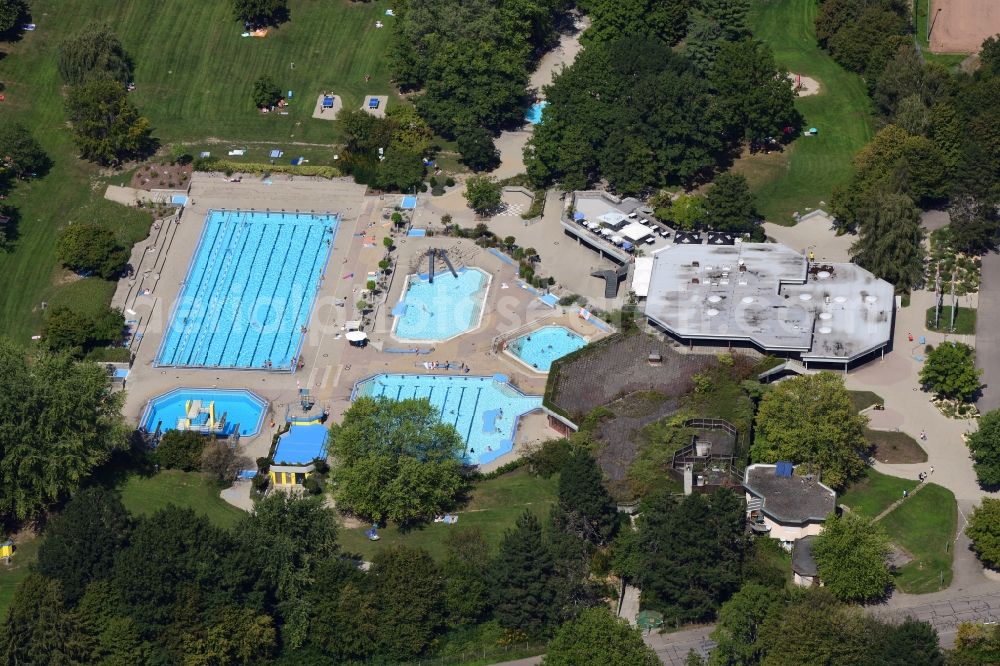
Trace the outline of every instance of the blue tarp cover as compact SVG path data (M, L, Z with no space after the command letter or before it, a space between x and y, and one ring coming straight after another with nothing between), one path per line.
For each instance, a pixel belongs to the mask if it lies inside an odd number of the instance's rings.
M307 464L318 458L325 457L328 431L325 425L292 425L289 431L280 436L274 457L275 464Z

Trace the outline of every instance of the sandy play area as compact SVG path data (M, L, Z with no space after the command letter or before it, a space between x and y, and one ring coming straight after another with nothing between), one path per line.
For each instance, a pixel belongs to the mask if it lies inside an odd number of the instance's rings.
M930 46L932 52L941 53L973 53L979 51L982 43L986 38L1000 33L1000 2L996 0L932 0Z
M789 78L796 89L797 96L804 97L814 95L820 93L820 83L815 79L800 74L790 73Z

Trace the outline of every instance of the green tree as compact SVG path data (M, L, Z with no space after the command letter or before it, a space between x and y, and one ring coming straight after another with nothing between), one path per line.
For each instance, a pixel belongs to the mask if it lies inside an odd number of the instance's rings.
M67 604L75 605L92 581L107 579L110 575L115 554L126 545L131 529L131 520L119 497L114 493L99 487L82 490L68 502L63 511L48 524L38 554L38 572L60 583L63 597Z
M657 216L679 229L690 230L701 228L706 223L705 208L705 197L700 195L692 195L680 194L666 207L657 210Z
M472 176L467 179L464 196L469 205L477 214L485 216L493 213L500 209L502 202L502 187L496 179L490 176Z
M277 635L272 618L265 614L261 614L251 608L241 608L227 607L221 614L219 621L208 627L204 637L188 642L185 646L185 663L206 664L239 664L244 666L265 661L275 653Z
M173 429L170 424L163 424L164 427L170 427L163 435L152 456L153 462L165 469L175 469L187 472L199 471L201 462L201 456L208 440L205 435L195 431Z
M81 656L77 642L77 630L71 614L67 612L63 604L59 584L36 573L30 573L17 586L13 599L0 633L0 659L6 664L22 664L26 666L38 666L53 665L68 666L80 663Z
M65 85L75 86L91 79L104 79L118 82L123 89L132 80L134 65L120 41L107 23L90 23L74 36L66 39L59 45L58 69Z
M138 520L130 538L129 546L116 554L111 580L113 593L121 599L126 616L136 620L146 637L164 639L166 631L182 644L189 640L184 636L203 630L202 618L207 598L220 596L224 580L232 573L226 562L234 551L233 538L226 532L212 525L206 517L191 510L171 506Z
M231 484L236 478L238 473L242 470L249 468L252 462L249 457L238 454L234 446L227 441L209 438L200 453L199 469L214 476L221 483ZM316 481L315 477L309 477L305 482Z
M31 356L11 343L0 341L0 424L0 484L5 489L0 495L0 517L22 520L39 516L52 504L66 498L80 487L94 470L109 460L113 452L126 448L125 426L121 418L122 393L112 394L106 370L94 364L76 362L68 355L41 351Z
M281 90L271 77L264 75L255 80L253 84L251 96L254 106L258 108L269 108L277 104L282 98Z
M488 128L481 127L466 127L457 133L456 138L457 147L462 156L462 162L475 171L490 171L500 164L500 154L494 143L493 135Z
M887 192L879 189L862 198L860 205L860 214L864 221L860 226L858 239L850 248L852 260L881 278L893 284L898 291L907 292L922 281L924 269L923 229L920 225L920 213L909 196Z
M441 421L437 410L427 400L392 400L363 398L354 402L340 423L331 427L332 452L339 462L334 474L338 506L377 521L388 519L403 523L424 519L442 512L454 499L462 486L460 457L464 448L461 438L452 425Z
M955 649L949 656L947 663L951 666L982 666L986 664L1000 663L1000 626L968 623L959 625L955 640Z
M604 486L602 474L595 460L585 451L576 451L564 464L560 474L558 490L558 524L561 529L598 546L608 543L613 536L619 524L616 504Z
M445 557L441 566L444 583L444 599L448 621L451 626L471 625L481 621L489 607L490 593L489 564L490 550L481 530L477 527L469 528L461 527L450 531L445 540Z
M756 209L755 199L744 176L740 174L725 173L718 176L706 194L704 211L708 226L716 230L756 235L759 233L761 218Z
M548 646L543 662L543 666L654 666L660 664L657 654L643 642L641 633L625 620L614 617L606 608L591 608L582 611L578 617L562 626Z
M70 88L66 102L66 113L72 125L74 138L83 158L105 165L116 165L125 160L141 156L149 151L153 145L150 124L128 100L125 86L116 80L97 79L85 81Z
M765 43L751 39L739 41L722 43L709 76L717 94L715 98L725 125L735 140L760 141L770 137L782 137L786 127L799 128L802 118L794 107L795 95L787 72L776 67L771 49Z
M884 625L880 638L877 642L882 647L881 654L875 653L875 658L887 666L943 666L946 662L941 650L937 633L928 622L908 618L898 625Z
M415 107L410 105L396 105L388 108L387 115L391 130L390 144L407 152L421 156L431 151L433 132L424 119L420 117Z
M921 384L939 398L959 400L965 402L973 398L980 389L981 385L980 377L981 371L975 367L975 353L973 348L966 344L946 341L935 348L929 353L919 375Z
M973 549L984 564L992 568L1000 568L1000 500L989 498L983 498L981 504L973 509L965 534L971 539Z
M56 244L56 256L64 266L78 272L93 272L105 279L113 279L118 276L128 262L129 256L128 250L121 246L111 231L94 223L79 223L65 227L59 234Z
M744 503L730 491L720 490L710 496L693 494L678 502L665 492L651 499L639 522L640 557L638 582L643 607L659 610L672 622L695 622L713 618L720 605L739 588L742 562L746 550Z
M94 312L85 312L77 311L65 306L57 306L47 312L42 328L42 337L46 346L52 350L67 350L78 354L87 352L94 348L121 341L126 321L120 309L104 308Z
M780 611L780 605L784 598L782 591L771 587L765 587L755 583L747 583L720 607L716 628L711 635L717 646L711 654L709 662L712 666L729 666L759 664L770 646L762 645L760 641L760 631L769 616Z
M799 666L806 664L864 665L873 663L871 655L877 649L872 640L876 637L876 621L865 616L860 609L846 606L837 601L829 591L819 588L798 595L778 613L770 613L759 634L758 644L765 648L766 653L761 663L765 666Z
M842 488L865 469L864 455L869 447L864 435L867 418L857 413L840 377L826 371L816 374L797 377L777 384L761 399L755 423L755 437L751 449L751 460L760 463L772 463L783 460L806 465L821 476L823 482L835 488Z
M0 0L0 36L12 31L26 12L26 5L23 0Z
M950 243L953 250L967 254L980 255L987 253L996 247L998 236L1000 236L1000 214L992 196L980 197L967 193L963 193L952 198L948 211L950 220L948 227L950 234Z
M888 567L888 558L891 553L891 546L885 532L876 524L856 513L848 513L841 517L831 516L825 521L823 531L816 538L812 550L822 582L831 593L842 601L855 602L871 601L883 598L892 585L892 576Z
M17 122L5 122L0 129L0 173L8 173L19 179L26 179L44 175L51 163L41 146L24 125Z
M287 0L233 0L233 9L235 18L249 28L271 25L276 25L288 19L288 11Z
M381 189L409 192L421 185L426 171L421 156L400 147L391 146L384 154L384 159L380 162L372 185Z
M542 536L541 526L537 517L527 509L518 519L514 528L507 530L500 544L499 551L492 567L494 602L494 617L505 629L521 631L530 636L541 636L550 626L554 617L554 567L551 554Z
M306 641L308 629L308 599L306 593L315 585L321 568L330 560L340 555L337 540L337 519L334 510L324 506L323 498L314 496L297 497L282 493L272 493L256 503L252 514L242 520L236 532L236 538L241 551L250 561L259 586L275 591L278 612L282 622L283 643L297 649Z
M712 71L719 51L723 43L722 29L716 20L703 11L697 9L691 12L688 32L685 41L684 53L701 72L707 73Z
M992 488L1000 486L1000 410L993 410L982 415L977 424L977 430L967 437L967 443L974 461L974 467L980 485L987 488Z
M442 598L443 585L440 572L434 561L426 551L401 545L381 550L374 557L370 573L380 622L378 635L380 651L396 660L408 659L421 654L428 648L444 620Z
M658 38L670 45L675 45L682 39L687 31L688 12L693 3L686 0L676 0L669 2L658 2L654 0L593 0L587 3L592 24L591 28L585 33L585 41L589 44L611 41L623 34L645 35Z

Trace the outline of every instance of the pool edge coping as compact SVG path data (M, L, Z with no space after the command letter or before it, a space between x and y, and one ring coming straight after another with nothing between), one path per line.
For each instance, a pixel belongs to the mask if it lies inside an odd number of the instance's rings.
M267 208L263 211L221 208L209 208L203 217L198 242L189 260L185 276L169 313L165 329L151 363L151 367L162 368L229 370L254 370L263 369L252 366L219 366L197 365L163 364L159 363L160 355L167 341L177 308L182 300L182 294L189 281L192 270L205 238L205 233L210 215L217 212L250 213L269 212L289 213L283 210L273 211ZM325 275L342 222L341 212L333 212L317 213L313 211L307 213L295 211L295 215L308 215L312 217L332 217L336 219L336 225L323 262L323 275ZM322 283L317 281L314 294L309 305L307 323L311 320L315 303ZM301 334L294 358L300 358L305 335ZM298 368L294 366L288 370L289 374L294 374Z
M168 396L173 393L184 391L204 391L222 393L241 393L248 394L262 404L261 415L258 421L256 430L251 434L238 436L250 438L255 437L261 434L267 412L270 407L271 402L251 389L243 388L224 388L179 386L157 395L147 400L140 417L137 429L143 428L151 410L153 401Z
M407 343L431 345L448 342L458 337L478 330L482 325L493 277L491 273L478 266L462 265L462 272L469 270L475 270L481 272L486 278L486 283L484 287L484 295L480 305L478 317L475 325L447 338L441 339L421 339L402 338L396 335L397 326L402 317L394 317L393 325L390 331L390 337L402 343ZM395 306L404 303L411 277L418 277L422 274L418 273L407 273L405 280L406 287L401 292L400 296ZM382 374L399 374L397 373L378 373Z
M549 370L542 370L529 365L522 359L511 351L510 352L509 343L527 336L534 332L547 328L561 328L574 334L584 340L584 345L578 349L552 360L552 362L577 351L590 344L592 336L585 336L567 327L560 324L545 323L545 324L529 330L517 336L508 342L504 342L503 353L516 361L533 373L541 375L548 375L551 371L551 363Z

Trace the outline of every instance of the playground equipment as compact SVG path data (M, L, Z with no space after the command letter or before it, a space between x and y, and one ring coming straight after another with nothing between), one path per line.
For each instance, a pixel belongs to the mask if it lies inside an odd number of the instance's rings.
M185 416L177 419L176 430L185 430L222 435L226 429L226 412L222 414L220 418L216 419L214 401L208 401L207 406L200 400L186 400L185 405Z

